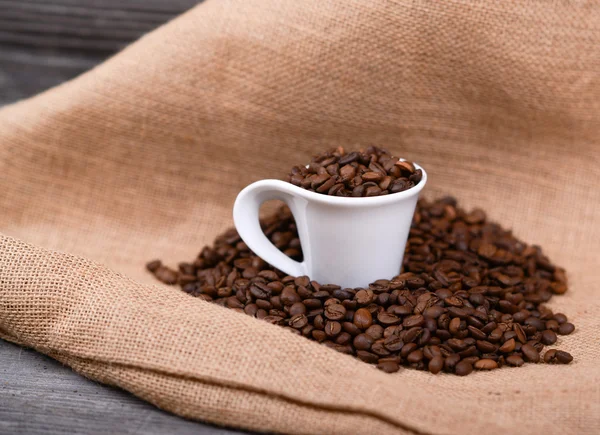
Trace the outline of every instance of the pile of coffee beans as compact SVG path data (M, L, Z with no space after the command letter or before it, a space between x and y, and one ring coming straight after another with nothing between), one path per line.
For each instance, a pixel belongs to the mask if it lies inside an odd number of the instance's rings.
M337 148L314 157L308 166L294 166L285 181L308 190L322 194L346 197L367 197L383 195L401 192L417 185L422 179L422 170L415 168L413 163L392 156L387 150L371 146L367 149L348 153L341 147Z
M487 221L485 212L478 209L467 212L458 207L455 198L446 198L433 202L419 201L408 240L402 273L394 278L377 280L366 288L343 288L334 284L319 284L305 276L293 277L276 270L250 251L233 228L216 238L213 247L205 247L192 263L181 263L177 272L156 261L148 262L147 267L161 282L178 285L187 293L271 323L377 366L385 372L394 372L405 366L434 373L445 372L466 375L474 370L491 370L504 366L519 367L526 363L568 364L574 358L567 352L551 349L541 356L545 346L556 344L559 335L568 335L576 329L563 313L554 313L544 305L553 295L568 291L565 271L551 263L538 246L526 244L498 225ZM301 247L293 217L287 207L283 207L262 222L263 231L282 252L298 261L302 260Z

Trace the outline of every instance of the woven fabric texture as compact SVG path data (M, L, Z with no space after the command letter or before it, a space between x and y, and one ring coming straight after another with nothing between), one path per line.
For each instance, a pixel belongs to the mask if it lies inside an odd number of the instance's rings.
M290 433L439 434L478 433L567 434L600 433L600 261L600 5L596 2L345 1L321 0L210 0L145 37L94 70L66 84L0 111L0 336L52 356L90 378L125 389L165 410L190 418L249 429ZM478 206L526 241L540 244L553 261L567 268L571 291L552 300L550 307L568 315L578 328L573 335L561 338L557 346L575 355L570 366L531 365L460 377L403 370L391 375L279 328L191 297L173 288L157 284L143 267L152 257L187 261L231 223L231 209L237 192L253 180L282 177L287 169L326 148L342 145L349 149L379 144L426 167L430 177L425 196L454 195L467 207Z

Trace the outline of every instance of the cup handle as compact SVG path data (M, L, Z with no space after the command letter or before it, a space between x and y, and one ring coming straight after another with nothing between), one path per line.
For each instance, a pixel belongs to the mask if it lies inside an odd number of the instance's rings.
M302 211L306 202L303 198L299 198L292 193L288 183L278 180L261 180L246 187L237 196L233 210L233 218L236 229L241 238L252 251L264 260L276 268L292 276L300 276L307 275L307 268L305 262L297 262L284 254L264 235L259 222L259 211L263 202L270 200L280 200L284 202L290 207L299 229L304 223Z

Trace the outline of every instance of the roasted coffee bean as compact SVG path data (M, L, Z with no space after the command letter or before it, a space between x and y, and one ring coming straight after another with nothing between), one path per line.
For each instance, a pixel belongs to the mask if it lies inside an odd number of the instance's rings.
M294 316L289 320L289 325L293 328L297 329L301 329L305 327L308 323L308 320L305 314L298 314Z
M419 314L417 315L410 316L404 319L402 323L403 327L407 328L411 328L417 326L421 326L424 324L425 320L424 316Z
M556 362L557 362L561 364L566 364L570 363L573 359L572 355L569 353L564 351L558 350L557 349L556 356Z
M484 340L478 340L476 343L476 347L483 353L491 353L496 351L498 347L494 344Z
M521 356L517 355L511 355L505 358L505 359L507 363L508 364L512 366L518 367L522 366L525 362Z
M511 338L512 339L508 340L501 345L498 350L504 353L509 353L514 351L516 345L515 340Z
M568 322L560 324L560 325L557 332L561 335L567 335L571 334L574 330L575 328L573 324Z
M375 340L370 336L366 334L362 333L353 338L353 343L354 347L359 350L369 350L373 344Z
M561 313L557 313L553 315L553 320L555 320L560 326L568 321L566 315L565 315Z
M362 332L354 323L350 322L345 322L343 323L342 324L342 328L349 334L353 336L360 334Z
M444 365L444 358L440 355L438 355L434 357L429 361L428 366L429 371L433 374L437 374L438 373L443 369Z
M293 304L301 301L301 298L293 287L289 286L288 286L283 289L280 297L281 301L284 305L289 306L293 305Z
M379 323L386 326L388 325L392 325L399 324L402 320L397 316L390 313L384 312L382 312L377 315L377 319Z
M330 304L330 305L326 306L324 314L326 318L330 320L334 320L338 321L344 319L346 314L346 310L340 303Z
M299 302L292 304L289 309L289 314L290 316L294 316L300 314L306 314L307 310L305 305ZM272 297L271 302L273 305L273 299Z
M556 333L550 330L544 330L541 335L541 342L546 345L551 345L557 342L557 337Z
M527 337L523 329L520 324L515 323L514 325L513 323L513 330L514 330L516 334L516 338L524 345L527 341Z
M358 328L362 329L366 329L371 326L373 321L371 313L368 309L364 308L360 308L354 313L354 317L353 322Z
M370 352L369 352L362 350L358 350L356 353L358 358L367 363L372 364L376 364L379 358L378 356Z
M384 347L391 352L397 352L401 350L404 345L404 343L400 337L401 336L395 335L391 335L384 340Z
M423 358L423 351L419 349L417 349L408 354L406 358L409 363L415 363L420 362Z
M352 340L352 335L346 332L342 332L336 337L335 341L336 343L341 345L345 345L351 342Z
M335 321L327 321L325 325L324 331L328 337L335 337L339 334L341 333L342 329L341 325L339 322Z
M355 299L358 304L362 306L370 304L374 299L374 294L372 290L368 290L362 289L355 294Z
M551 264L539 248L526 245L498 226L489 222L482 211L464 212L453 199L443 199L432 203L422 201L418 203L406 250L402 273L392 279L377 280L365 288L348 289L332 284L320 284L305 276L299 277L285 276L252 253L233 229L218 237L213 247L206 247L193 262L179 264L179 271L168 269L156 260L146 266L157 278L180 286L188 294L281 326L338 351L351 354L371 364L407 366L436 373L442 370L465 375L474 368L481 370L503 365L518 366L539 360L542 352L545 360L555 364L571 362L572 358L567 352L544 350L544 345L556 343L556 334L573 333L574 327L562 313L553 314L544 304L556 293L566 289L565 272ZM363 154L357 153L348 163L342 164L343 151L336 150L312 163L310 170L300 166L292 170L295 183L323 194L349 195L357 186L362 188L361 197L369 187L393 192L400 183L404 189L411 185L407 172L395 165L388 155L373 147ZM282 207L272 216L260 221L265 234L275 246L298 261L302 261L301 247L293 217L289 209ZM340 173L343 169L348 179L342 182Z
M352 192L352 196L374 196L406 190L418 184L422 178L422 171L416 169L413 163L406 161L401 161L397 158L390 155L388 151L380 148L370 147L364 151L347 153L341 148L325 152L314 157L307 167L295 166L287 177L287 181L299 187L323 194L340 196L340 192ZM362 165L362 161L368 163L368 169Z
M387 373L392 373L397 372L400 368L399 364L397 362L393 361L383 361L385 362L380 362L377 364L377 368Z
M148 262L146 265L147 270L153 273L157 271L162 265L162 262L159 260L155 260Z
M464 361L461 361L456 364L454 369L456 374L460 376L465 376L469 374L473 371L473 366L470 362L466 361L462 360Z
M539 362L540 358L540 356L538 350L532 345L528 343L521 346L521 351L527 361L535 363Z
M178 273L164 266L159 265L153 272L157 279L165 284L172 285L176 284L178 281ZM153 263L152 267L156 266Z
M372 325L365 330L365 333L369 335L375 340L376 340L383 337L384 329L381 325Z
M480 359L474 363L474 368L480 370L492 370L498 368L498 363L495 361L491 359Z

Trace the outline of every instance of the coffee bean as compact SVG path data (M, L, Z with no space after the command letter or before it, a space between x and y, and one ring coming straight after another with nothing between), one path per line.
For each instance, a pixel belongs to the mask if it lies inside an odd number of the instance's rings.
M178 283L178 273L164 266L159 266L155 269L154 274L157 279L165 284L172 285Z
M375 340L370 336L366 334L362 333L354 337L353 344L356 349L361 350L369 350L373 344Z
M444 358L440 355L438 355L434 357L429 361L428 366L429 371L433 374L437 374L438 373L443 369L444 365Z
M564 351L558 350L556 353L556 360L557 362L562 364L566 364L570 363L573 359L573 358L570 353Z
M476 347L483 353L492 353L496 351L498 347L494 344L484 340L478 340L476 343Z
M371 364L404 365L436 373L442 369L460 374L497 365L521 366L526 361L537 361L544 352L544 361L556 364L571 362L572 358L567 352L544 351L544 345L555 343L556 335L573 332L574 328L563 313L554 313L544 305L558 289L562 292L567 287L564 272L552 265L539 248L525 245L499 226L488 222L483 211L464 212L453 199L442 199L436 202L418 202L406 250L402 274L390 279L377 280L365 288L350 289L331 284L323 285L306 277L285 276L252 253L233 230L217 238L213 247L206 247L192 263L179 263L179 270L170 270L155 260L146 266L159 279L177 284L188 294L278 325L343 353L351 354ZM411 187L407 175L389 157L373 148L345 164L339 163L345 152L337 150L316 160L310 170L301 166L292 170L292 177L301 174L300 185L323 194L348 195L357 187L364 189L373 188L394 192L394 186ZM274 215L261 221L262 230L275 246L298 261L302 261L301 246L292 214L287 208L280 208ZM342 169L349 179L342 182Z
M328 305L325 309L325 317L330 320L334 320L338 321L344 319L346 314L346 309L340 304L336 303L334 304Z
M297 329L301 329L305 327L308 323L308 320L305 314L298 314L294 316L289 320L289 325L293 328Z
M575 328L573 324L568 322L560 324L560 325L558 329L558 334L563 335L567 335L571 334L574 330Z
M554 313L553 320L555 320L560 326L568 321L566 315L565 315L561 313L556 313L555 315Z
M541 342L546 345L551 345L557 342L557 337L556 333L550 330L544 330L542 333L541 338Z
M358 291L355 295L355 299L358 304L362 306L370 304L373 300L374 298L374 294L372 290L367 290L363 289Z
M546 321L546 326L547 330L554 331L552 332L557 332L559 327L559 323L555 320L554 319Z
M341 333L342 329L341 325L339 322L335 321L326 321L324 331L328 337L335 337L339 334Z
M391 352L397 352L401 350L404 345L404 343L400 337L401 336L395 335L391 335L385 339L383 344L385 348Z
M474 368L480 370L492 370L498 368L498 366L497 362L491 359L480 359L474 363Z
M513 323L513 330L514 330L516 334L516 338L524 345L527 341L527 337L523 329L520 324L515 323L514 325Z
M455 373L460 376L465 376L469 374L473 371L473 365L467 361L459 361L455 366Z
M518 355L510 355L505 359L508 364L512 366L519 367L521 366L525 363L522 357Z
M371 351L381 357L385 357L391 355L390 351L389 351L385 348L384 341L383 339L379 339L375 341L371 347Z
M353 322L357 327L361 329L365 329L369 328L372 324L372 316L369 310L365 308L360 308L355 312Z
M515 347L516 344L514 339L510 338L512 339L508 340L505 342L499 347L499 351L503 352L504 353L509 353L514 351Z
M362 350L358 350L356 353L358 358L365 362L370 364L374 364L378 362L379 357L373 353Z
M377 319L380 324L385 325L392 325L399 324L402 320L397 316L390 313L385 312L381 312L377 315Z
M387 373L392 373L397 372L400 368L398 363L393 361L384 361L386 362L381 362L377 364L377 368Z
M536 350L534 346L528 343L521 346L521 351L527 361L535 363L539 362L540 358L539 352Z
M375 340L376 340L383 337L384 328L380 325L374 324L376 325L372 325L365 330L365 333L369 335Z
M412 363L416 363L421 361L423 358L423 351L419 349L417 349L408 354L406 358L408 362Z
M148 262L146 265L147 270L148 270L151 272L155 272L162 266L162 262L159 260L155 260Z
M341 196L346 196L351 193L355 197L383 195L409 189L420 182L422 178L422 170L416 170L413 164L407 161L399 161L383 149L377 154L374 150L368 149L363 152L339 153L335 151L329 151L314 157L307 167L297 166L293 167L286 180L296 186L323 194ZM362 162L368 163L368 169L364 166ZM368 182L372 185L365 186ZM408 168L414 168L410 172Z
M342 332L336 337L335 342L336 344L345 345L351 342L353 337L352 336L352 335L346 332Z
M287 306L290 306L297 302L299 302L302 300L294 288L290 286L284 288L282 292L280 297L283 304Z
M343 331L347 332L353 336L355 336L361 333L362 332L355 324L346 321L342 323Z
M405 318L403 322L402 323L403 327L407 328L411 328L417 326L421 326L424 324L425 320L424 316L419 314L417 315L410 316L406 318Z
M295 302L297 303L292 304L289 309L289 314L290 316L294 316L300 314L306 314L307 310L305 305L300 302ZM273 305L273 299L272 297L271 302Z

